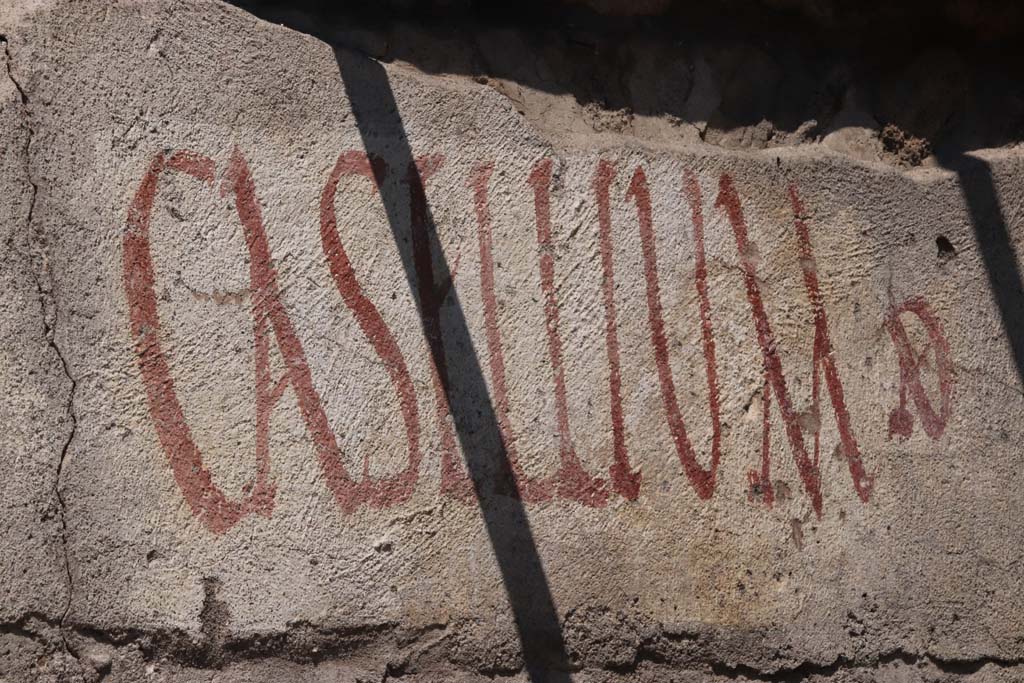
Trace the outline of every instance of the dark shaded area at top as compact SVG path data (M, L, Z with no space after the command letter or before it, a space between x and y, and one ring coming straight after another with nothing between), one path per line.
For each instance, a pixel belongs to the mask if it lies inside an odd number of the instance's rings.
M755 146L811 141L842 125L899 128L891 150L908 163L919 163L921 144L929 151L993 147L1024 139L1024 79L1019 78L1024 61L1024 3L1001 0L859 0L556 0L508 3L492 0L379 0L363 2L316 0L233 0L235 4L265 18L384 61L402 60L426 72L470 75L484 82L505 81L546 92L570 94L581 104L642 115L669 116L684 122L694 117L688 102L694 83L694 65L698 55L712 72L720 100L707 120L706 141L715 142L732 130L761 124L765 129ZM904 155L904 137L913 140L915 149Z

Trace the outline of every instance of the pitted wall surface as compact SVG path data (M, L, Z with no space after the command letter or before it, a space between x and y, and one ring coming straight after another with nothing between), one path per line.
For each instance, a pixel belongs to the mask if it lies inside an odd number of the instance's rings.
M691 140L654 145L603 133L563 144L537 132L505 97L483 84L374 62L214 2L89 2L19 3L0 11L10 78L2 81L3 352L4 496L0 676L10 680L437 680L527 676L518 634L541 615L514 607L494 533L538 556L573 676L581 680L943 680L1019 680L1022 657L1022 388L1006 312L986 249L1012 256L1020 235L1020 153L1009 148L972 154L968 168L984 170L995 213L978 210L977 177L939 167L907 170L852 160L821 146L732 152ZM460 378L468 357L480 370L486 397ZM530 532L511 521L524 508Z

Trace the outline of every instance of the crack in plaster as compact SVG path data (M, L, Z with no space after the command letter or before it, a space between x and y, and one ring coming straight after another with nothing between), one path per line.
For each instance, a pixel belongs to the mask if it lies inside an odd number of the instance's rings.
M71 423L71 429L61 449L54 480L53 494L56 501L60 527L61 552L67 584L67 599L57 624L64 649L69 655L76 656L66 639L66 622L70 612L74 587L70 555L68 551L68 534L66 506L60 486L63 469L70 447L76 435L78 422L74 407L77 382L71 373L68 362L55 340L58 309L52 286L52 272L44 255L42 259L44 271L51 286L46 287L40 274L34 271L32 273L43 314L43 334L49 346L53 350L60 362L62 370L70 383L70 388L66 405L67 413ZM32 172L32 145L35 132L33 126L28 94L14 75L12 54L7 36L0 34L0 41L3 45L7 76L19 95L27 131L24 153L25 163L24 176L31 189L26 222L27 231L33 229L34 215L39 189Z

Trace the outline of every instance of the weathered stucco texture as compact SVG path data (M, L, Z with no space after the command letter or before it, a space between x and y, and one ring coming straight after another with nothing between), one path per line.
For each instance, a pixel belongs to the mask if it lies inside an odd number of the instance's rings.
M1022 234L1020 156L1013 148L974 154L972 182L940 166L910 170L856 161L818 144L763 151L727 151L691 139L647 145L609 132L564 140L538 132L502 94L484 84L371 61L215 2L16 2L0 12L10 78L0 78L0 221L4 250L0 307L0 458L0 680L444 680L526 676L512 609L478 499L465 479L464 455L490 468L500 450L485 427L456 435L459 420L497 423L514 470L576 680L1019 680L1024 673L1022 385L984 251L994 221L1014 248ZM499 536L526 537L501 515L519 503L485 477L477 484ZM439 322L456 405L448 409L422 320ZM415 196L421 186L451 278L424 246L430 222ZM464 390L466 357L477 359L491 400ZM409 149L420 163L420 184L408 174ZM471 344L451 343L463 318Z

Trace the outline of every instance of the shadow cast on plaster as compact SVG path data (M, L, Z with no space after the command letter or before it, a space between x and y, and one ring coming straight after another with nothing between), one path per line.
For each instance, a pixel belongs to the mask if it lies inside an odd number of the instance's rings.
M481 514L503 581L522 647L525 668L532 680L569 681L570 662L555 605L522 498L518 494L512 469L478 355L474 348L456 287L449 288L445 299L436 297L435 283L451 282L451 271L436 233L436 228L425 198L418 228L413 228L405 213L409 192L424 198L423 180L417 168L385 69L378 62L347 52L335 52L341 77L368 157L382 159L392 171L389 178L378 172L375 178L412 295L417 303L424 335L443 390ZM399 177L403 169L409 169L404 181L410 185L408 192L401 187Z
M984 264L992 296L998 308L1003 328L1021 385L1024 386L1024 281L1021 276L1019 262L1010 233L1010 228L1002 208L990 165L982 159L959 150L951 150L937 156L943 167L957 174L960 186L970 217L976 243ZM943 247L940 236L939 249Z

